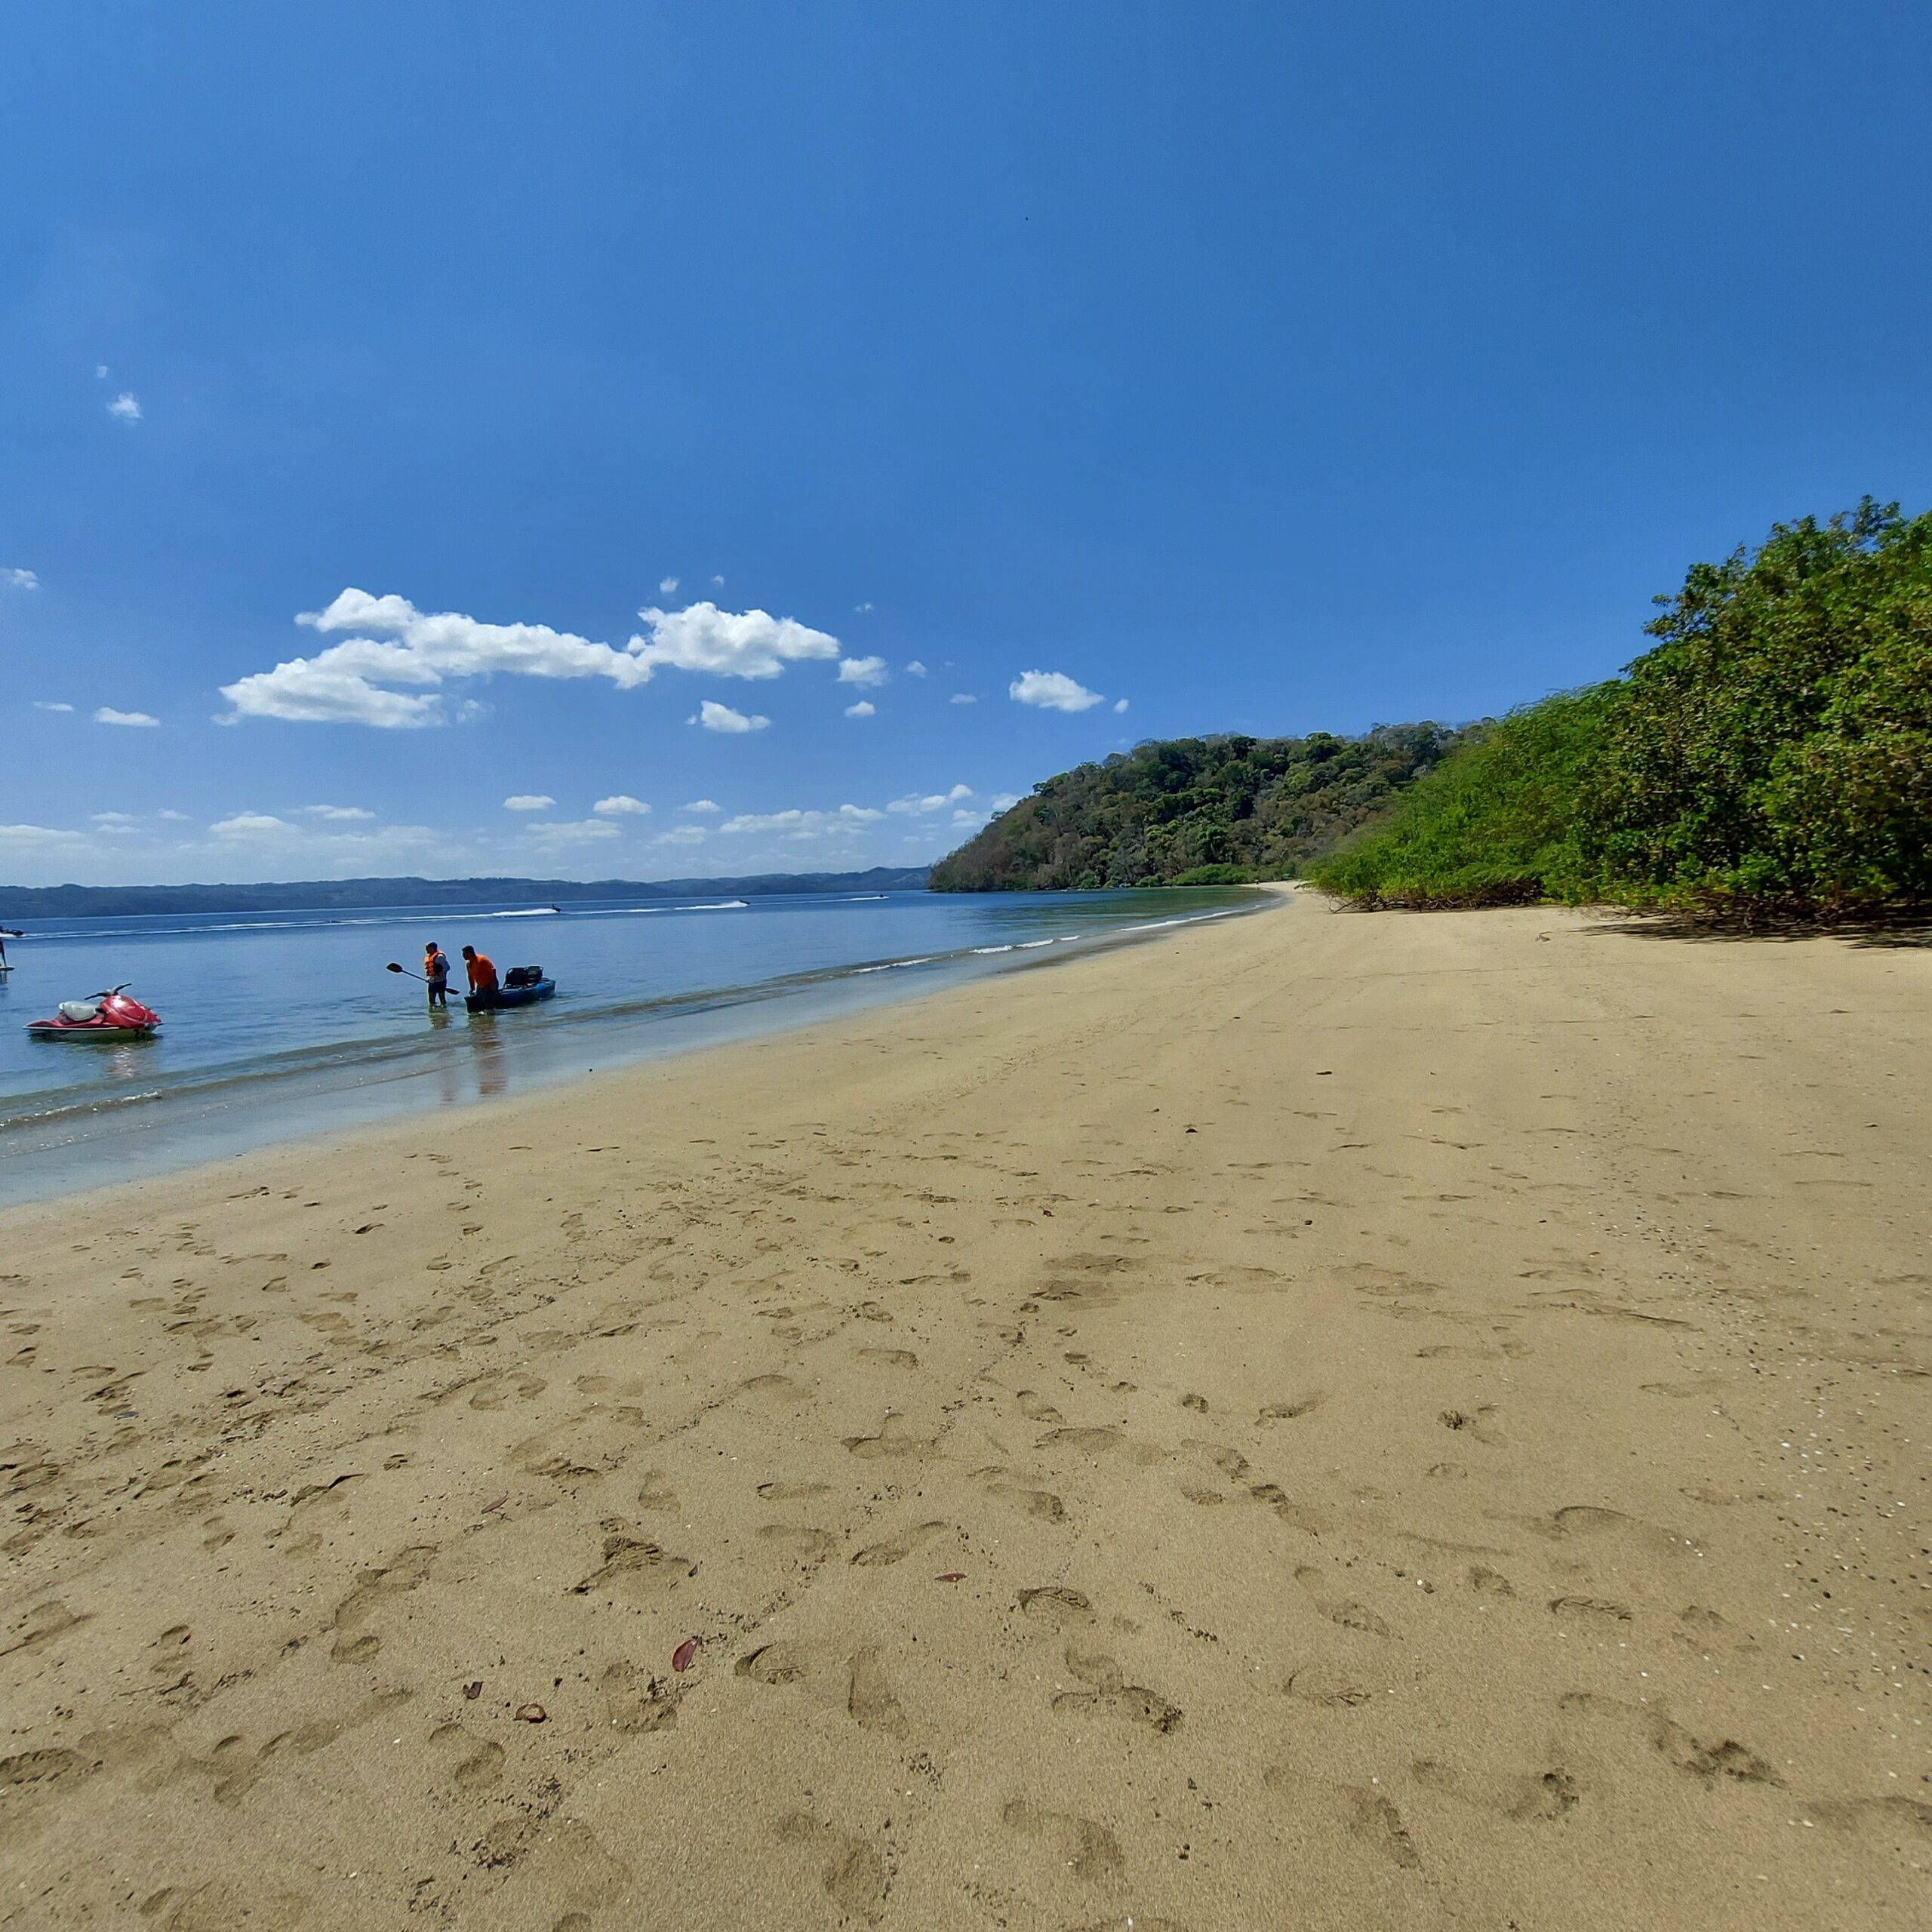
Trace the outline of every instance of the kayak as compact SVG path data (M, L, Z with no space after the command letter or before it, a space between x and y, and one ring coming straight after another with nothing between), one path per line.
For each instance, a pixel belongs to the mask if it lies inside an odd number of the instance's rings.
M514 986L502 985L492 991L466 995L466 1006L471 1013L528 1005L552 997L555 991L555 981L545 977L528 984Z

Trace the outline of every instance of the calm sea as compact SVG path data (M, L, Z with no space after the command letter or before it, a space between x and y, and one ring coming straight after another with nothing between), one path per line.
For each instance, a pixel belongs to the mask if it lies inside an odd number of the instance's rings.
M42 921L8 946L14 972L0 977L0 1202L41 1198L205 1160L305 1133L499 1095L592 1069L780 1027L981 974L1035 964L1189 921L1258 909L1268 901L1247 891L983 895L906 893L572 904L563 911L525 906ZM500 968L540 964L558 982L556 998L534 1008L470 1016L454 990L450 1013L429 1014L421 986L385 971L389 959L416 969L427 940L438 940L460 973L460 945L472 943ZM155 1039L119 1044L32 1041L23 1029L57 1006L123 982L165 1022Z

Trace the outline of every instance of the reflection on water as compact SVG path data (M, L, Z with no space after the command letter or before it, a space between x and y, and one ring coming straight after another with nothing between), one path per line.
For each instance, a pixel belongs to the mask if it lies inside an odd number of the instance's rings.
M505 1042L497 1030L497 1014L486 1011L469 1015L466 1038L472 1053L477 1095L481 1098L500 1095L508 1090L509 1072Z

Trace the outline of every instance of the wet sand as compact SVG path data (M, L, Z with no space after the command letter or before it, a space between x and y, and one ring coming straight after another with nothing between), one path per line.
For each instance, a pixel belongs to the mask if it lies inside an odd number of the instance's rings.
M217 1928L1105 1927L1878 1927L1922 1916L1932 1857L1932 1558L1928 1560L1932 952L1849 944L1684 943L1562 912L1362 918L1298 897L1280 911L525 1098L0 1217L0 1437L9 1511L0 1611L0 1926Z

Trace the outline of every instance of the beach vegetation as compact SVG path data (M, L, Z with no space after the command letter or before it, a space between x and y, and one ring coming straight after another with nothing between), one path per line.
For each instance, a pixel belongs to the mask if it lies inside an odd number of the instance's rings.
M1549 699L1475 731L1395 802L1386 817L1318 863L1309 875L1322 888L1361 907L1477 906L1547 898L1667 909L1749 923L1878 917L1932 906L1932 513L1911 518L1869 500L1838 517L1776 525L1764 544L1693 568L1645 629L1659 641L1611 683Z
M1084 889L1188 884L1241 884L1294 877L1309 861L1380 814L1401 789L1438 764L1456 742L1456 733L1436 724L1381 726L1354 738L1318 732L1300 738L1264 738L1240 734L1147 743L1045 780L934 869L930 883L942 891Z

